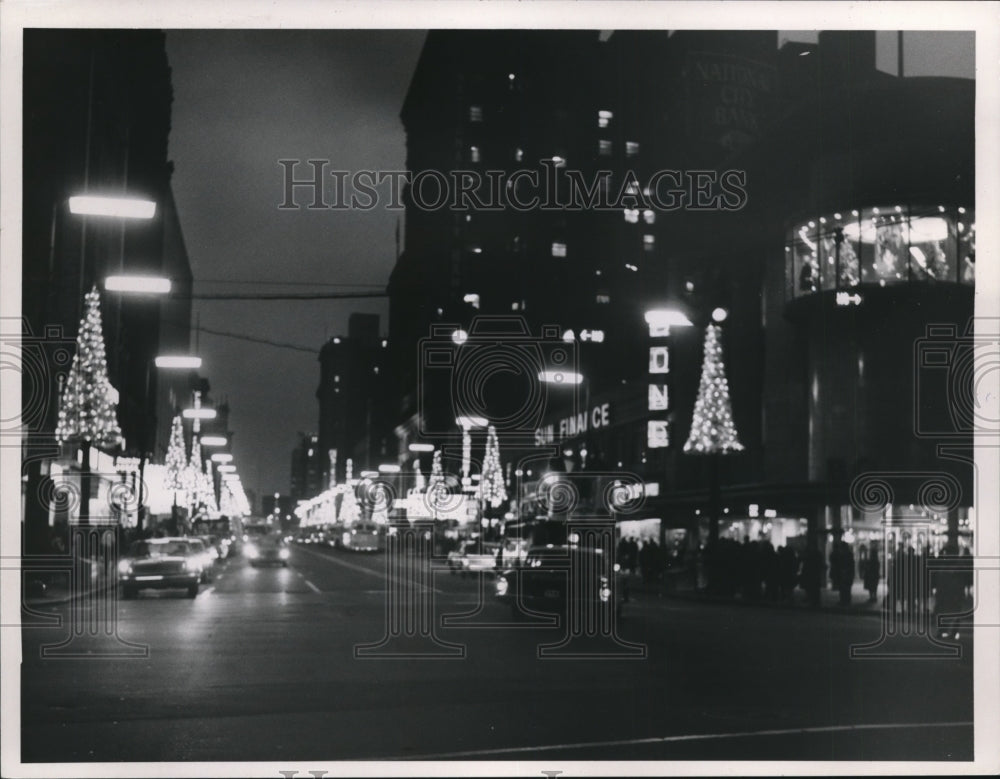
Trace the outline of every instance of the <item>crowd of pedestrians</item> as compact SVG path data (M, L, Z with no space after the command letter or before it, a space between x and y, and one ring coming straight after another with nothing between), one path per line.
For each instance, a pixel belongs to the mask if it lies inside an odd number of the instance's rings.
M806 604L818 607L822 601L822 592L827 586L837 594L840 606L853 606L852 590L859 581L867 593L867 605L877 603L880 584L884 583L887 607L912 610L916 606L911 601L920 596L928 603L931 593L937 599L937 611L957 611L971 595L973 572L968 548L960 556L956 547L946 547L936 556L929 547L917 550L910 544L899 544L887 557L877 541L854 546L843 539L843 531L833 530L828 557L814 544L774 546L764 535L755 540L746 535L741 542L725 536L700 550L700 562L703 567L705 590L713 595L750 601L789 603L796 601L796 590L802 590ZM634 537L623 537L618 544L618 561L623 573L641 576L646 583L663 581L672 566L682 566L684 543L668 554L654 539L640 541ZM951 557L956 562L930 564L931 558ZM926 580L925 595L921 596L916 584Z

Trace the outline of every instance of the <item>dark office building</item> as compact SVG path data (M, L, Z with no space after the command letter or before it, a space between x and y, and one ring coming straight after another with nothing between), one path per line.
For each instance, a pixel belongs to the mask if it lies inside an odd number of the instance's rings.
M316 394L319 404L319 426L316 449L322 461L318 467L326 480L320 489L307 493L310 497L329 485L333 467L337 482L343 482L347 460L352 459L355 478L361 470L374 468L388 456L387 443L392 434L392 426L385 409L386 386L384 369L388 341L379 334L379 316L372 314L353 313L349 318L347 335L330 338L320 351L320 382Z

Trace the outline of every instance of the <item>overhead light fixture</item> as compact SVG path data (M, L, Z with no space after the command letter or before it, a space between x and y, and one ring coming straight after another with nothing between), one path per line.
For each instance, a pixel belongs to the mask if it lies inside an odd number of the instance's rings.
M201 444L205 446L225 446L228 442L226 436L208 435L200 439Z
M170 279L158 276L142 275L115 275L105 278L105 290L115 292L143 294L168 294L171 290L171 283Z
M222 464L217 467L217 470L221 473L235 473L237 469L235 465L229 464Z
M170 369L197 369L201 367L202 363L202 358L196 356L180 355L164 355L155 357L155 364L157 368Z
M201 408L196 408L184 409L182 413L184 418L188 419L211 420L217 417L217 409L200 407Z
M489 424L488 420L485 418L477 416L460 416L456 418L456 424L464 428L485 427Z
M227 453L216 453L211 456L211 458L213 461L221 463L228 463L232 461L234 455Z
M432 452L435 448L433 444L419 443L410 443L408 449L412 452Z
M539 380L543 382L557 384L576 385L582 383L584 379L583 375L577 372L570 371L550 370L543 370L538 373Z
M81 215L142 219L150 219L155 215L156 202L144 199L136 198L84 195L69 197L69 206L71 213Z
M397 464L380 464L378 467L379 472L384 473L400 473L401 467Z
M645 312L644 318L647 323L652 326L667 327L692 326L692 323L686 315L680 311L675 309L654 309Z

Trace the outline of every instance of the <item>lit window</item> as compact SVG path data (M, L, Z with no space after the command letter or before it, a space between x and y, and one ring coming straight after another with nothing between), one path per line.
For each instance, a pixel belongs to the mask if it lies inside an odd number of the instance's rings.
M515 301L511 303L511 310L514 311L518 311L520 308L519 302Z
M469 122L481 122L483 119L483 114L482 107L477 105L473 105L469 107Z
M553 257L566 257L567 253L567 248L565 243L557 242L553 242L551 248L551 253Z
M474 308L479 309L480 305L480 296L475 293L469 293L464 296L463 301L469 304Z
M613 112L606 110L598 110L598 128L607 128L610 122L613 117Z
M651 251L655 246L655 236L646 233L643 237L644 250Z
M514 151L514 157L515 161L522 161L523 157L523 150L520 148L516 148Z
M596 294L596 304L610 304L610 296L607 294Z
M612 142L609 140L605 140L603 139L598 141L598 151L601 156L610 156L612 153Z
M470 160L471 162L476 163L480 161L480 152L479 147L475 146L471 146L469 150Z
M638 223L639 213L638 209L625 209L624 211L625 221L629 223Z
M626 141L625 148L627 156L636 156L639 152L639 143L631 141Z
M481 247L477 245L472 245L474 246L470 246L469 250L473 253L477 254L481 254L482 253L482 249Z
M654 210L648 209L643 212L643 219L647 224L651 224L655 223L656 216Z
M335 375L334 377L334 381L335 383L339 383L340 382L340 378L339 375Z
M634 264L626 263L625 266L628 269L633 272L637 272L638 271L638 267Z

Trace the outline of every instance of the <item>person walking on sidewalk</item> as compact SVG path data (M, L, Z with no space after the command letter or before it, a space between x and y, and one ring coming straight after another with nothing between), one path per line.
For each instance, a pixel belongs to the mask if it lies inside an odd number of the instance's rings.
M839 593L839 605L848 607L851 603L851 590L855 576L855 561L850 545L843 541L843 531L838 529L834 531L835 539L830 556L830 577L833 585Z
M824 576L824 570L825 566L822 553L816 547L814 542L808 544L804 553L801 573L799 577L800 585L807 595L807 600L810 606L816 607L820 606L820 592Z
M879 581L881 577L881 562L878 553L877 545L873 542L870 550L863 563L862 577L864 586L869 594L868 603L874 603L877 599L877 592Z

